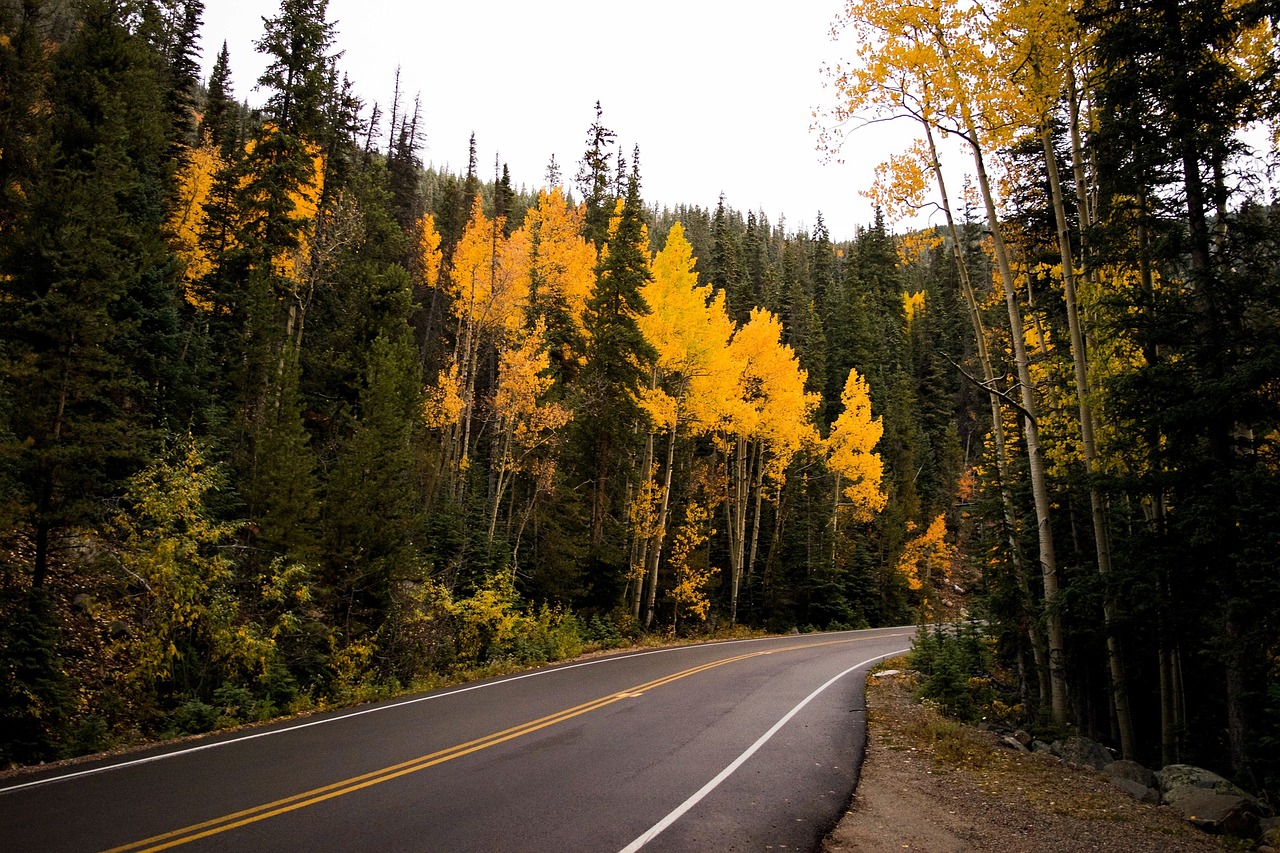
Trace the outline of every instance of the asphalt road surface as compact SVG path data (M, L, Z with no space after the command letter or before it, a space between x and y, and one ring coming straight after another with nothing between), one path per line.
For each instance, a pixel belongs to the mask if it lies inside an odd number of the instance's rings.
M0 780L0 851L151 851L178 848L191 851L486 851L580 853L635 851L812 851L850 800L865 731L863 674L876 660L910 647L911 627L727 642L600 657L395 700Z

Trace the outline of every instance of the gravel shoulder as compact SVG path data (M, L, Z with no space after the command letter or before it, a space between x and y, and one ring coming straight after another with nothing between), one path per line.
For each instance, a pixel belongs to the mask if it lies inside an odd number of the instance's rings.
M1168 808L1140 803L1118 789L1099 773L1073 768L1048 754L1019 752L1000 744L996 735L954 722L912 701L913 675L870 677L867 689L869 737L857 789L849 811L823 843L822 853L899 853L903 851L1007 853L1101 851L1105 853L1198 853L1250 849L1230 840L1211 837L1194 828Z

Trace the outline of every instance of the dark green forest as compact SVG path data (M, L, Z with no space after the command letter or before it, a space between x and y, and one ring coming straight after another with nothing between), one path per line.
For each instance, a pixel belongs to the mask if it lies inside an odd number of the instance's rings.
M1080 731L1148 764L1192 762L1220 770L1253 791L1280 789L1280 210L1261 177L1276 160L1242 158L1241 127L1280 122L1274 2L1087 3L1070 13L1069 85L1028 85L1014 121L990 118L972 67L906 68L869 35L860 77L836 75L842 110L894 109L919 119L924 134L963 138L1000 179L932 227L894 231L894 209L944 180L936 153L876 189L876 217L852 235L790 230L761 211L681 204L644 198L641 149L622 150L600 104L584 104L581 159L532 177L470 163L464 174L422 165L429 120L408 92L359 93L342 71L340 37L323 0L283 0L256 43L268 66L259 80L238 80L227 47L200 43L201 0L0 0L0 766L25 764L371 699L639 641L982 619L999 666L1000 713L1040 732ZM1017 75L1005 62L1047 74L1053 50L1008 50L981 73ZM893 32L889 4L862 11L880 35ZM1063 35L1011 27L1058 48Z

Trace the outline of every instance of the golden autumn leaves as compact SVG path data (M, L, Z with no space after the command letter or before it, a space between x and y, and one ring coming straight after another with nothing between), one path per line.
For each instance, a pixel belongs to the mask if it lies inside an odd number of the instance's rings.
M784 337L783 323L769 311L756 308L740 327L730 318L724 294L698 282L693 250L678 222L655 256L642 238L652 277L640 291L648 311L633 318L656 357L647 365L648 384L634 392L649 435L646 456L628 513L634 544L629 596L637 619L644 589L651 615L656 595L658 558L666 551L675 617L705 618L714 570L691 561L693 554L715 531L709 526L716 507L727 502L732 586L735 590L754 557L754 531L747 531L746 520L765 494L776 500L795 455L806 449L823 458L844 489L836 510L865 522L884 506L880 460L873 450L883 431L879 418L872 418L866 382L854 372L845 393L845 411L824 440L814 422L819 396L805 390L807 375ZM425 424L440 434L445 481L462 482L450 472L467 470L474 422L483 409L490 434L491 499L489 541L493 542L504 494L516 475L532 476L537 489L550 489L562 429L574 415L563 388L555 389L552 357L569 376L583 365L591 338L584 314L597 281L598 251L582 237L584 207L571 204L559 188L542 192L520 228L507 235L504 220L487 217L480 197L474 201L469 222L449 262L442 266L434 224L429 216L417 223L422 285L439 285L450 298L456 329L454 353L426 390ZM718 461L719 482L706 484L676 509L671 506L672 455L677 438L701 441ZM496 383L487 400L477 400L478 371L489 346L498 352ZM551 339L548 317L563 325Z

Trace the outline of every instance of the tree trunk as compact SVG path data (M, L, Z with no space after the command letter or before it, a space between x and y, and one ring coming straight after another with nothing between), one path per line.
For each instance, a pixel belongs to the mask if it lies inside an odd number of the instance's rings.
M658 519L649 548L648 565L647 605L645 619L645 629L649 630L653 622L655 614L659 561L666 532L677 426L678 422L672 424L668 446L662 499Z
M1023 325L1014 279L995 204L975 123L971 115L965 115L979 184L993 240L997 264L1005 295L1024 420L1024 433L1037 522L1048 645L1052 720L1059 726L1066 725L1068 711L1063 630L1059 608L1059 587L1050 514L1050 506L1044 462L1036 417L1037 408L1023 333Z
M1079 315L1072 253L1064 200L1050 128L1047 122L1042 122L1040 130L1056 223L1076 389L1082 447L1088 480L1097 565L1103 584L1104 627L1114 709L1123 758L1135 758L1135 741L1132 718L1129 707L1126 678L1116 626L1117 610L1115 595L1110 586L1112 571L1111 550L1105 499L1097 484L1098 466L1087 372L1087 360Z
M1036 668L1039 700L1042 706L1050 701L1049 677L1045 641L1035 614L1035 604L1024 554L1018 538L1017 515L1012 490L1007 446L999 398L993 393L988 393L993 433L996 449L996 460L1004 524L1017 586L1021 599L1021 620L1028 635ZM995 386L995 374L988 348L980 309L963 254L960 236L950 205L943 173L931 125L922 121L930 153L931 165L942 201L945 216L953 247L953 254L974 333L977 351L984 382L990 392Z

